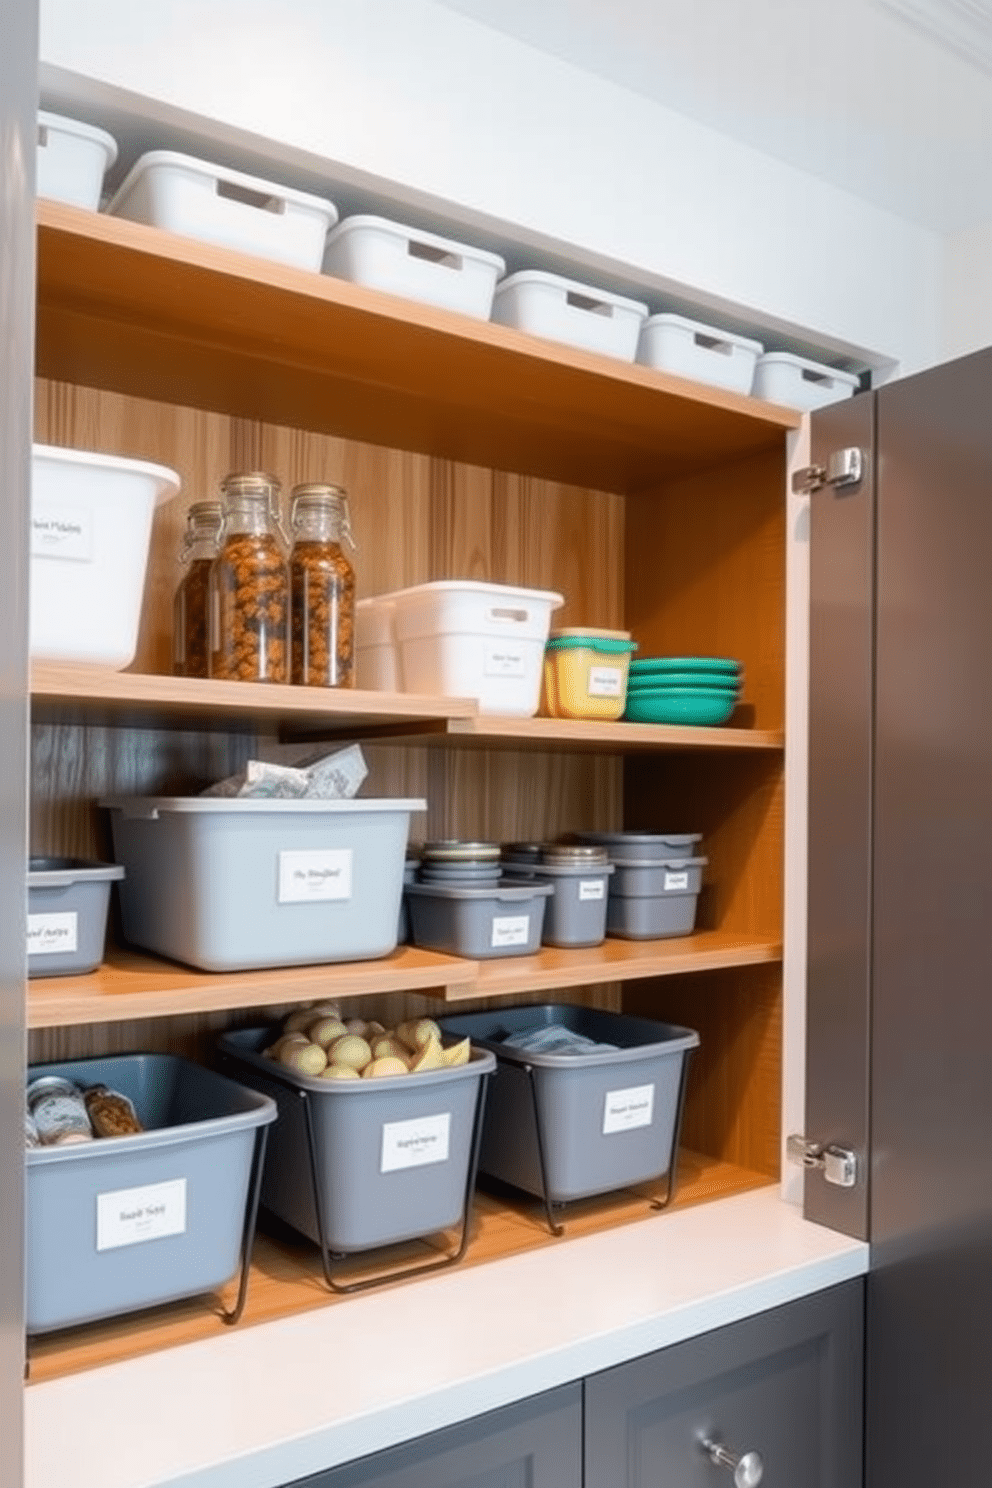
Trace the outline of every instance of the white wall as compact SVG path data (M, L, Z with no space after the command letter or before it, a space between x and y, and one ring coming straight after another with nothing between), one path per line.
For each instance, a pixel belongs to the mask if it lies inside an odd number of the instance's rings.
M704 304L746 307L763 323L809 331L826 350L865 352L913 371L934 361L941 347L942 243L934 235L646 100L577 70L425 0L161 0L156 6L128 0L41 0L43 63L110 87L137 91L169 107L273 139L285 147L454 204L553 240L576 244L592 261L629 265L660 290L668 284L693 286Z
M947 359L992 345L992 223L987 223L948 238L946 245L942 356Z

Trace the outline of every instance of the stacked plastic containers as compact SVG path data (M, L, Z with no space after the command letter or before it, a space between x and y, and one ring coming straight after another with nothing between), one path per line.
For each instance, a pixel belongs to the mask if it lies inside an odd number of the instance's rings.
M542 934L542 944L566 948L588 947L600 944L605 938L606 930L609 880L615 869L609 862L606 848L596 844L556 843L510 843L503 848L503 860L507 876L524 881L550 881L553 892L547 903Z
M532 954L541 944L546 904L554 891L550 882L504 877L499 844L450 840L425 843L415 881L404 888L414 944L427 949L473 958L485 958Z
M654 939L688 935L694 931L698 898L707 857L694 855L694 849L701 840L701 834L658 834L633 831L629 832L580 834L584 840L605 847L613 867L607 906L606 925L608 935L626 939Z

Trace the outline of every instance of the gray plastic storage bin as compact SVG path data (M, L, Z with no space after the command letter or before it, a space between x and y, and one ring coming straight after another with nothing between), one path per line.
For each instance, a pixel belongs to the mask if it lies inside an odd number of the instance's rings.
M239 1268L257 1129L276 1119L274 1103L258 1093L175 1055L136 1054L31 1067L28 1081L55 1074L85 1085L101 1083L132 1099L144 1133L63 1146L31 1148L26 1153L27 1332L40 1333L212 1291L229 1280Z
M123 868L70 857L31 857L28 872L27 968L29 977L85 974L95 969L103 959L111 883L125 877Z
M701 889L702 871L709 860L704 856L656 860L624 860L617 863L610 887L611 895L619 897L665 897L675 895L697 895Z
M414 943L423 948L476 959L533 954L540 947L546 903L554 891L551 883L531 880L516 883L504 877L496 883L476 888L434 883L415 883L408 886L406 893Z
M362 799L338 800L165 797L109 800L115 855L127 868L121 894L123 932L129 942L205 970L224 971L378 958L396 949L410 813L427 809L425 800Z
M623 939L658 939L690 935L694 931L698 896L694 893L670 894L659 896L628 896L611 895L607 907L607 930L609 935Z
M218 1044L236 1079L273 1098L279 1111L270 1139L260 1201L275 1215L319 1245L320 1241L309 1160L306 1114L299 1092L306 1091L313 1118L315 1156L326 1242L331 1252L350 1253L427 1235L456 1225L465 1210L474 1123L484 1079L496 1064L490 1053L474 1051L467 1066L371 1080L330 1081L300 1076L261 1053L273 1037L271 1030L251 1029L222 1035Z
M517 865L510 858L505 865L507 875L530 883L551 880L553 892L547 903L541 936L542 944L566 948L598 945L605 939L608 891L614 868L611 864L576 866L559 866L545 863Z
M580 841L594 843L606 847L611 861L618 863L628 860L665 859L691 857L696 844L702 840L702 834L661 834L636 831L621 832L584 832L576 834Z
M497 1072L490 1085L483 1126L480 1171L556 1204L654 1179L673 1171L686 1058L699 1042L698 1033L681 1027L579 1006L539 1005L444 1017L440 1027L451 1036L465 1037L496 1054ZM559 1026L615 1048L580 1055L525 1053L506 1044L506 1037L532 1028ZM542 1179L541 1147L547 1180Z

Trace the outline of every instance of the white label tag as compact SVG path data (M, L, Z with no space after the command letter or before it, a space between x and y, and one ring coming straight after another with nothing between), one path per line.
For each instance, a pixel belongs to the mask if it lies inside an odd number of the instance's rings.
M449 1157L450 1128L451 1114L446 1112L433 1116L383 1124L380 1171L383 1173L445 1162Z
M186 1233L187 1180L183 1178L157 1184L97 1194L97 1250L102 1251L141 1243L168 1236Z
M579 880L579 901L601 901L605 895L605 880L600 878L595 880Z
M593 666L589 668L588 679L588 692L590 696L601 697L620 697L623 683L623 672L621 668L606 666Z
M529 941L530 915L494 917L492 924L491 946L494 948L524 945Z
M688 890L689 880L689 876L687 871L675 872L670 872L666 871L664 877L664 892L671 892L683 890Z
M77 952L78 947L78 912L73 912L29 914L27 918L27 955L32 956Z
M652 1125L655 1085L649 1084L607 1092L605 1099L602 1133L608 1135Z
M278 903L287 903L349 900L352 896L352 875L353 849L324 849L326 850L283 851L278 854Z
M93 534L93 514L90 508L75 505L53 504L35 501L32 508L30 548L32 557L46 557L84 562L92 562Z
M486 642L484 646L484 676L520 678L527 674L526 658L523 651L504 642Z

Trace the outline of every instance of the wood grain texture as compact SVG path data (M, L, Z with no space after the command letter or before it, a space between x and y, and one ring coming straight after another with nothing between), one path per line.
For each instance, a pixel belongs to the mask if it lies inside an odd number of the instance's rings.
M668 475L782 443L783 431L799 426L795 412L343 282L54 202L39 202L37 359L41 374L155 399L172 399L182 386L184 402L231 416L256 418L460 460L623 491L643 488Z
M122 1318L37 1337L30 1345L30 1385L216 1335L222 1325L211 1298L197 1298ZM261 1233L256 1240L246 1310L237 1327L244 1328L318 1308L347 1306L349 1299L329 1292L323 1279L315 1246L284 1233ZM463 1268L561 1243L550 1235L540 1207L523 1195L515 1198L480 1190L476 1196L468 1251L460 1264ZM757 1189L768 1182L764 1176L684 1150L679 1155L678 1186L671 1210ZM578 1236L654 1218L648 1204L653 1188L644 1186L570 1204L562 1215L568 1234ZM428 1260L450 1247L452 1236L443 1235L366 1254L350 1260L346 1280L375 1276L386 1268ZM224 1289L224 1305L233 1304L234 1285ZM389 1285L416 1285L410 1280Z

